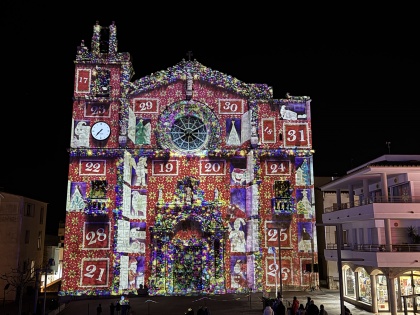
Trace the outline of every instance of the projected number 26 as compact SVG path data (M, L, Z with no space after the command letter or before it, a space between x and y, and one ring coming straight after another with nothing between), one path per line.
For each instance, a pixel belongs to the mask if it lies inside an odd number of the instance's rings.
M268 264L267 269L267 274L273 277L278 277L279 273L279 267L277 263L276 262L272 262L274 263ZM290 270L288 267L282 267L281 272L282 281L283 280L287 280L289 276Z

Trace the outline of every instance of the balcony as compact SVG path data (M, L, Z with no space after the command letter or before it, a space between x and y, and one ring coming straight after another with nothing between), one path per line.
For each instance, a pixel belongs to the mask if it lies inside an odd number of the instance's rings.
M381 196L377 196L366 200L355 200L352 204L351 202L343 203L340 205L335 205L324 209L324 213L328 213L342 210L371 204L378 203L420 203L420 196L387 196L389 197Z
M420 244L408 244L404 243L402 244L394 244L390 245L384 244L363 244L345 245L341 247L341 250L347 250L359 252L420 252ZM332 250L337 250L337 244L328 243L325 249Z
M395 244L391 245L381 244L358 244L354 246L348 245L341 247L341 262L352 261L357 261L358 265L381 268L382 267L396 267L407 268L420 267L420 244ZM337 261L337 244L327 244L327 247L324 251L324 256L327 261Z
M84 212L89 215L103 215L108 213L108 204L106 199L92 199L88 198L86 201L86 206Z

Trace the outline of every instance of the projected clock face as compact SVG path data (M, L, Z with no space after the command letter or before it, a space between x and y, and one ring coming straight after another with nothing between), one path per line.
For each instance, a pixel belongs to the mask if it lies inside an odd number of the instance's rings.
M200 149L206 142L208 134L206 126L200 118L193 116L183 116L174 121L170 132L172 141L174 145L178 148L182 150L189 151Z

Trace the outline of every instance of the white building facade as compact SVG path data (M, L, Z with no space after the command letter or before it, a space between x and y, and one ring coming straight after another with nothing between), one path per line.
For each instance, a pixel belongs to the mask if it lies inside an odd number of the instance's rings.
M335 179L319 188L324 192L324 211L321 225L325 226L325 242L324 257L327 262L327 275L329 279L338 279L342 277L342 293L345 301L372 312L390 312L394 314L405 309L416 312L420 307L420 238L419 234L420 218L420 155L384 155L349 171L345 176ZM335 232L342 228L341 238ZM331 205L331 198L334 194L336 200ZM338 274L339 268L342 275Z

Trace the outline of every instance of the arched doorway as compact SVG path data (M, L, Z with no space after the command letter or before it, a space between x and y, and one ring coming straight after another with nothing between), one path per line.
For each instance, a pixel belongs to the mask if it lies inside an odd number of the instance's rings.
M208 202L204 199L199 202L190 202L201 195L198 189L198 181L188 177L178 182L176 193L177 202L156 205L156 220L154 226L150 227L152 246L149 283L153 286L148 291L155 295L188 295L225 293L225 269L224 264L225 240L228 230L224 227L219 207L216 202Z

